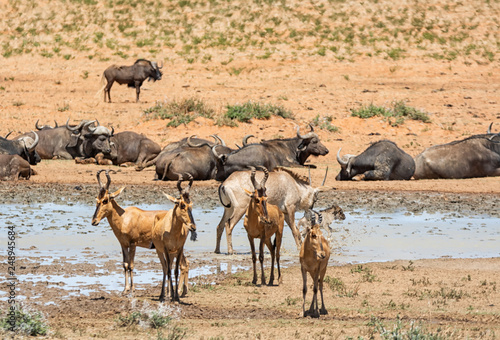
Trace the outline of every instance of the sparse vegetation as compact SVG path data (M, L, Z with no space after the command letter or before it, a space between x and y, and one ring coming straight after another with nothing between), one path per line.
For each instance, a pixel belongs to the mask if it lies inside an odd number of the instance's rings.
M357 117L365 119L377 116L385 117L391 126L397 126L403 124L406 119L418 120L426 123L431 121L427 113L406 105L405 101L393 101L390 108L381 106L377 106L372 103L371 104L362 106L358 109L351 109L351 116Z
M154 106L145 110L144 113L147 119L170 119L166 126L172 127L176 127L182 124L187 124L189 123L198 117L213 118L214 110L206 105L203 101L196 98L189 98L178 101L164 102L159 102Z
M339 132L339 127L336 126L332 124L333 118L332 116L326 116L322 117L318 114L311 122L310 124L315 127L319 127L321 129L326 130L330 132Z
M293 118L293 114L282 106L270 104L263 104L256 102L249 101L243 104L227 105L227 111L225 116L231 120L235 120L241 122L250 122L251 119L269 119L273 115L279 116L285 118Z
M394 325L391 327L386 326L382 321L377 318L372 317L371 321L367 324L375 330L373 331L378 333L383 340L398 339L411 339L434 340L440 340L449 339L452 334L448 334L444 332L439 328L436 332L431 332L421 323L412 320L408 323L403 322L398 316Z
M0 319L0 328L11 333L12 329L15 334L17 334L30 336L47 335L49 327L42 313L37 311L33 311L29 309L23 307L18 304L14 310L13 318L14 320L14 326L10 322L12 317L7 314L3 315Z

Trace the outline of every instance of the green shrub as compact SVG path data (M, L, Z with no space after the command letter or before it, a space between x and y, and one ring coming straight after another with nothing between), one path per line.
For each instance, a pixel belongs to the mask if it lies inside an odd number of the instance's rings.
M15 320L14 328L9 322L11 319L11 315L8 314L0 319L0 328L10 331L13 330L15 333L29 335L27 336L47 335L49 327L42 313L28 310L24 310L21 306L15 306L13 319Z
M166 103L159 102L154 106L143 111L145 115L148 119L171 119L167 126L172 127L176 127L182 124L187 124L198 117L213 118L214 110L206 105L203 101L195 98L190 98L179 101L174 101Z
M419 120L426 123L431 121L430 120L429 116L424 112L408 106L406 104L404 101L394 101L391 108L382 107L371 104L367 106L363 106L358 109L351 109L351 116L362 118L370 118L375 116L379 116L387 118L390 124L394 126L402 124L406 118L414 120ZM389 118L397 118L394 122Z
M320 117L319 113L310 123L311 125L315 127L319 127L321 129L326 130L330 132L338 132L340 128L336 126L331 123L334 117L330 116Z
M243 104L231 105L227 105L227 111L225 115L228 119L235 120L242 122L250 122L251 118L262 119L269 119L273 115L280 116L284 118L293 118L293 114L282 106L269 104L262 104L250 101Z

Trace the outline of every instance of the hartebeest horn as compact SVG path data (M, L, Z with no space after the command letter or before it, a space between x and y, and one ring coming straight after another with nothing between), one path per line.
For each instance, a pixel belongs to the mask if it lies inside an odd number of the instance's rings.
M269 176L269 172L267 168L263 166L258 166L259 169L264 172L264 178L262 180L260 184L262 190L265 190L265 185Z
M314 214L315 214L318 215L318 220L317 224L319 225L321 225L322 221L322 217L321 213L318 212L313 209L309 209L314 213L312 216L311 223L313 225L315 225L316 223Z
M97 179L100 189L104 189L104 188L101 181L100 177L100 174L106 170L102 169L98 171L96 175Z
M255 136L250 134L251 135L246 135L243 139L242 141L243 145L244 148L248 143L248 139L252 137L256 137Z
M107 178L107 182L105 190L106 189L108 191L110 186L111 180L109 173L111 172L115 174L116 174L116 171L112 170L106 170L105 173Z

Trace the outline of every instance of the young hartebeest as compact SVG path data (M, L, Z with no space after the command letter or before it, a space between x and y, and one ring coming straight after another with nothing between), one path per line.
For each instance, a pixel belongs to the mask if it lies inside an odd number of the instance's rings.
M321 214L312 211L318 215L318 222L315 221L314 215L312 215L311 227L308 227L306 236L302 245L299 257L300 259L303 282L303 316L309 316L319 318L320 314L324 315L328 313L324 305L323 292L323 282L327 267L330 255L330 248L326 239L322 234L320 227L322 221ZM313 282L313 298L310 307L308 311L305 310L305 301L307 290L307 271L311 275ZM318 286L320 291L322 303L321 310L318 310L318 303L317 298Z
M103 218L107 218L112 229L122 248L123 262L123 266L125 274L125 285L124 294L135 289L133 281L133 275L135 251L137 246L152 249L152 230L155 216L163 211L159 210L153 211L145 211L136 207L128 207L124 209L114 199L121 194L125 187L123 187L113 193L109 193L109 188L111 181L110 170L100 170L97 173L97 179L100 189L97 199L96 209L92 219L92 225L97 226ZM181 279L184 288L183 294L187 293L187 284L189 265L184 257L181 268L183 273ZM105 186L101 184L100 173L105 171L107 182Z
M189 180L189 185L183 190L181 186L182 178L180 174L177 184L180 194L179 200L165 193L164 194L167 198L174 203L174 208L168 211L161 212L156 215L154 219L153 236L153 242L155 247L163 269L163 277L161 293L159 299L160 301L164 301L165 295L165 284L167 274L168 276L168 284L170 293L171 301L179 301L178 287L179 285L179 269L183 265L180 263L184 257L183 251L188 232L191 231L191 240L196 241L196 227L194 219L192 215L192 203L189 197L189 191L193 182L193 177L188 174ZM174 259L176 259L175 274L175 291L171 276L171 271Z
M251 198L244 221L244 226L246 230L250 244L252 253L253 269L254 274L252 283L257 284L256 257L254 238L260 238L259 253L259 259L261 266L261 284L265 285L265 277L263 261L264 261L264 242L271 253L271 272L269 282L269 286L273 285L274 277L274 262L276 257L278 276L278 285L281 281L281 276L279 259L284 225L284 215L277 206L268 204L267 200L265 184L269 176L268 170L263 167L259 167L265 174L260 184L255 180L256 169L251 166L251 180L254 187L253 193L245 189L244 190ZM273 244L271 241L271 236L276 235Z

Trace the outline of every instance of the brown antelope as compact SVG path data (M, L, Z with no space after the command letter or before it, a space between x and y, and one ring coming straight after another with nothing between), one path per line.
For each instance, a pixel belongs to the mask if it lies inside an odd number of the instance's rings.
M324 315L328 314L324 304L323 293L323 282L327 267L330 255L330 249L327 240L322 234L320 227L322 218L320 214L312 211L318 215L318 222L316 222L313 215L310 227L307 228L307 233L301 248L299 257L300 259L303 282L303 316L309 316L319 318L320 314ZM307 291L307 272L309 272L313 281L313 298L310 307L308 311L305 310L305 299ZM321 310L318 310L318 303L317 298L318 286L320 291L322 303Z
M100 170L97 173L97 178L100 189L97 199L96 209L92 221L92 225L97 226L103 218L107 218L112 229L122 248L123 262L123 266L125 274L125 285L124 294L135 289L133 281L133 275L135 251L137 246L152 249L152 230L155 216L163 211L158 210L154 211L145 211L136 207L128 207L124 209L114 199L121 194L125 187L123 187L113 193L109 193L109 189L111 181L109 174L111 170ZM184 289L183 293L187 293L187 280L189 265L186 259L183 263L183 275L181 279ZM107 183L104 187L101 182L100 173L105 171L107 179Z
M163 269L163 277L161 293L159 299L160 301L164 301L165 295L165 284L167 274L170 296L172 301L179 301L178 289L179 283L179 268L184 257L183 251L188 232L191 231L191 240L196 241L196 227L194 219L192 215L192 203L189 197L189 191L193 182L193 177L188 174L189 180L189 185L183 190L181 186L182 178L180 174L177 184L180 194L179 200L165 193L164 194L167 198L174 203L174 208L168 211L164 211L157 214L154 219L153 236L153 242L155 247ZM175 291L171 276L171 271L174 259L176 259L175 274Z
M250 244L252 253L253 269L254 274L252 283L257 284L256 257L254 238L260 238L259 253L259 259L261 266L261 284L265 285L265 277L263 261L264 261L264 242L271 253L271 272L269 282L269 286L273 285L274 277L274 263L276 258L278 273L278 285L281 281L281 276L279 260L284 224L284 215L277 206L273 205L267 203L266 189L265 184L269 176L268 170L263 167L258 167L264 171L264 177L260 183L255 180L256 169L251 166L251 179L254 188L253 192L243 189L251 198L244 221L244 226L246 230ZM273 244L271 241L271 236L276 235Z

